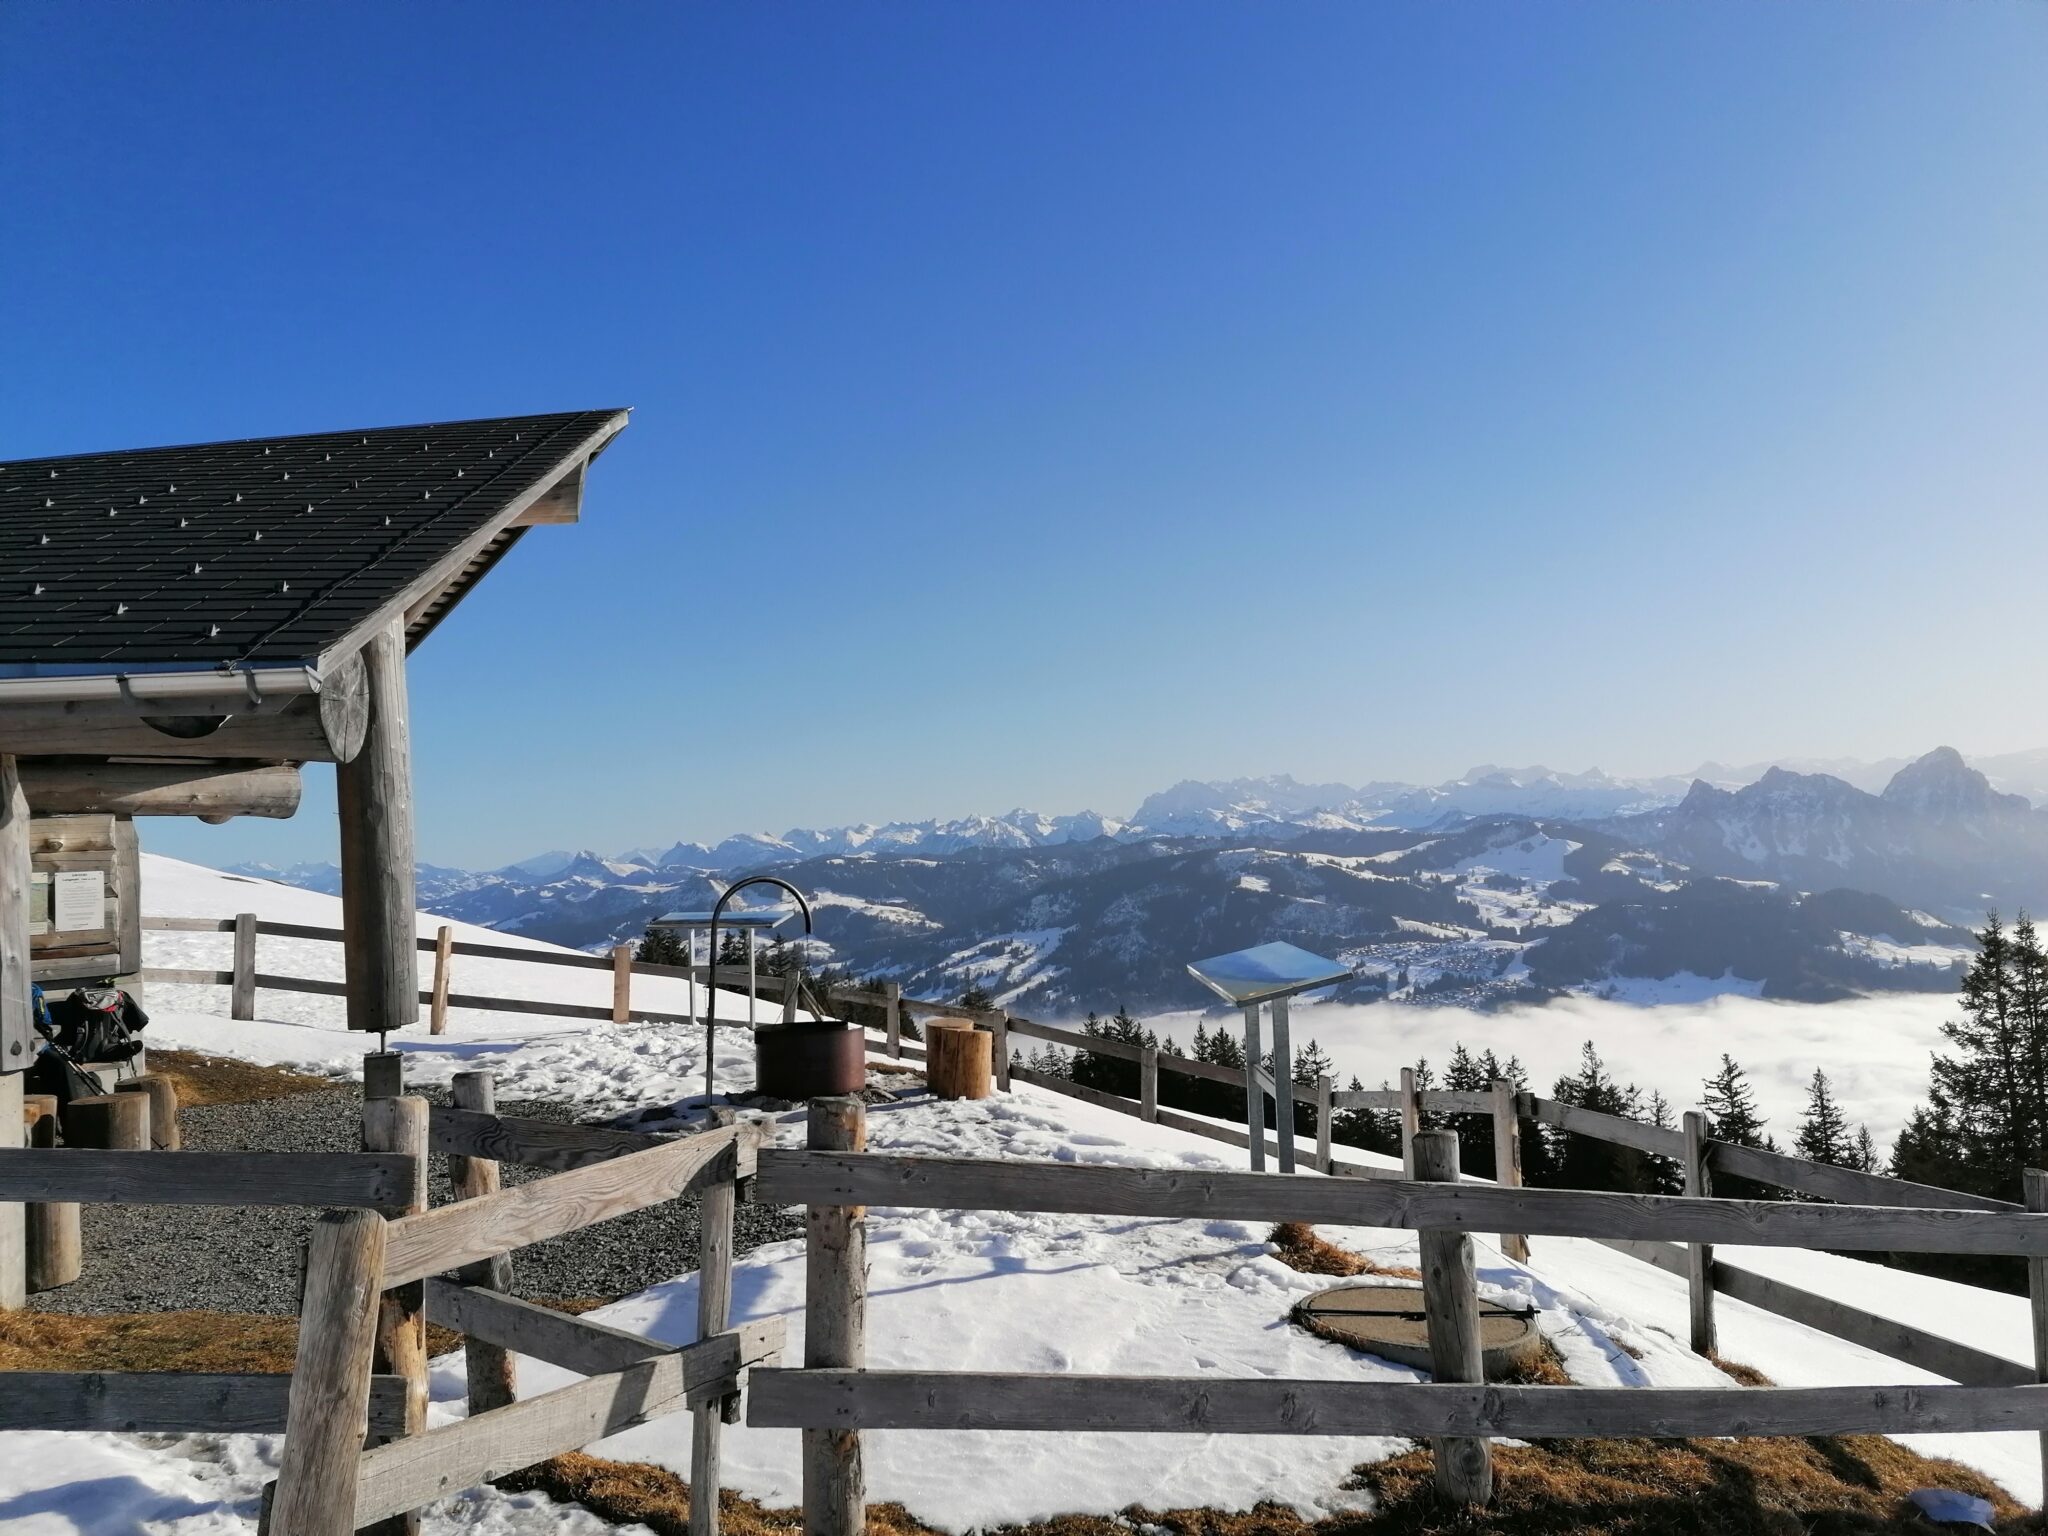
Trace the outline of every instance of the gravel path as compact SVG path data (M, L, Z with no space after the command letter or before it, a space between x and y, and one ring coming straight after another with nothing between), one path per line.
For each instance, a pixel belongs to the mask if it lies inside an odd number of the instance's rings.
M73 1313L143 1312L191 1309L261 1313L295 1313L302 1246L317 1211L298 1208L159 1207L91 1205L82 1208L85 1270L79 1282L31 1298L36 1308ZM522 1250L513 1258L516 1294L551 1299L617 1298L697 1267L697 1203L676 1200ZM361 1099L349 1089L256 1102L187 1108L179 1115L184 1147L200 1150L356 1151ZM737 1208L734 1239L738 1252L803 1234L803 1213L742 1203ZM556 1102L506 1102L498 1107L506 1115L567 1122L579 1117ZM431 1158L432 1204L450 1200L446 1157ZM508 1185L544 1176L544 1171L507 1165L502 1172ZM445 1092L414 1090L444 1103Z

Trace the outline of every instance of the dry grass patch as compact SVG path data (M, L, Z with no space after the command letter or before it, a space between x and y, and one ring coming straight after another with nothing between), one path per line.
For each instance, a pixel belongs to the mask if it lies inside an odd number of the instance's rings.
M1420 1270L1411 1267L1383 1265L1320 1237L1309 1223L1290 1222L1277 1225L1268 1238L1279 1249L1275 1257L1301 1272L1342 1277L1365 1275L1413 1280L1421 1279Z
M689 1484L670 1471L650 1464L612 1461L571 1452L498 1480L500 1488L538 1491L560 1501L574 1503L615 1524L641 1523L659 1536L688 1536ZM719 1498L720 1528L729 1536L792 1536L802 1530L802 1512L794 1508L770 1508L730 1490L722 1490ZM914 1519L899 1504L870 1504L866 1529L873 1536L940 1536L933 1529Z
M264 1373L291 1371L294 1362L299 1320L289 1315L245 1314L192 1310L133 1314L82 1315L37 1311L0 1311L0 1370ZM426 1327L429 1355L440 1355L461 1345L463 1336L431 1323Z
M151 1047L146 1054L147 1071L173 1081L181 1107L255 1102L337 1090L341 1085L334 1080L287 1069L189 1051Z

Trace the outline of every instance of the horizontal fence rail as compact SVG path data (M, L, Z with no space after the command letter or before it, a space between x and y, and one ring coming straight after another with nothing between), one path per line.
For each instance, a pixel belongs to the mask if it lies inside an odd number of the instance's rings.
M749 1422L760 1426L826 1429L961 1429L1008 1431L1398 1436L1402 1437L1657 1438L2048 1430L2048 1386L1978 1387L1948 1386L1781 1388L1696 1388L1537 1386L909 1371L759 1369L752 1378Z
M30 1430L125 1433L280 1433L285 1429L291 1375L285 1373L110 1372L0 1371L0 1431ZM371 1377L367 1422L372 1433L396 1433L404 1428L407 1384L401 1377L382 1375Z
M174 1155L79 1148L47 1149L0 1148L0 1200L14 1202L103 1204L358 1207L385 1210L403 1208L415 1186L417 1161L409 1155L376 1153L288 1153L180 1151Z
M1993 1254L2048 1257L2048 1215L1800 1204L1538 1188L1523 1189L1386 1180L1278 1179L1259 1174L770 1149L759 1154L758 1198L781 1205L860 1205L1105 1215L1287 1221L1388 1228L1812 1248L1826 1250Z

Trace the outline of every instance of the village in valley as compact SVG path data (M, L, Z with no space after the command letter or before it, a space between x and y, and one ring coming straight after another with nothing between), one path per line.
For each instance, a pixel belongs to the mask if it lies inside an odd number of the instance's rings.
M0 1523L3 1536L1564 1536L2040 1530L2048 1468L2048 945L2048 774L2036 668L1985 661L1974 625L2032 601L2048 327L2040 12L1815 4L1134 6L303 5L0 7L0 142L23 235L0 262L17 363L0 430Z

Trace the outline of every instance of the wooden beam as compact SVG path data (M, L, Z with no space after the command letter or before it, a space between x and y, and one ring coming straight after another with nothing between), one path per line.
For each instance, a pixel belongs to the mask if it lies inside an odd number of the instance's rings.
M394 1286L503 1253L693 1192L714 1179L729 1179L745 1174L758 1134L751 1126L720 1129L392 1222L386 1256L386 1286Z
M472 1335L464 1340L466 1388L469 1411L476 1415L516 1401L516 1364L508 1350ZM496 1193L502 1188L500 1168L496 1160L463 1154L449 1157L449 1179L455 1200L473 1199ZM450 1093L457 1107L491 1117L495 1109L495 1079L488 1070L474 1070L454 1073ZM465 1287L478 1287L500 1293L509 1291L514 1280L510 1255L497 1255L457 1270L457 1280ZM444 1282L429 1280L426 1301L430 1319L433 1315L433 1287ZM449 930L444 926L440 931L444 939Z
M428 1320L505 1351L525 1355L586 1376L622 1371L676 1349L670 1345L491 1290L432 1278L424 1282Z
M277 1536L345 1536L359 1528L354 1509L362 1440L368 1428L368 1397L381 1271L388 1229L386 1221L368 1211L323 1213L309 1237L303 1302L279 1475L262 1530ZM425 1443L421 1438L389 1442L398 1447Z
M142 714L123 701L0 705L0 749L33 756L146 757L179 756L276 762L347 762L361 749L367 722L367 679L359 659L350 655L323 671L320 693L294 695L273 705L251 705L245 698L225 697L207 713Z
M1551 1438L1676 1438L1874 1433L1968 1432L2048 1429L2048 1388L1932 1386L1603 1388L1429 1383L901 1371L757 1369L749 1384L748 1423L761 1427L1079 1432Z
M0 751L0 1076L25 1071L36 1048L33 1024L31 951L29 910L31 881L30 812L14 756ZM0 1146L18 1145L5 1139Z
M290 1373L101 1372L0 1371L0 1430L169 1434L214 1433L275 1434L286 1430ZM387 1431L403 1422L406 1383L395 1377L372 1376L367 1408L368 1423L373 1431Z
M687 1406L692 1400L720 1397L737 1388L740 1373L780 1352L781 1320L769 1318L617 1372L599 1376L414 1437L394 1441L364 1453L356 1470L353 1518L365 1523L466 1490Z
M363 647L370 702L369 726L361 753L337 769L348 1028L382 1033L412 1027L419 1019L413 806L403 628L394 622Z
M523 527L574 524L580 521L586 465L580 461L531 503L515 518L513 526Z
M860 1370L865 1367L866 1287L865 1209L859 1202L814 1202L807 1208L805 1367ZM847 1426L807 1428L801 1439L803 1536L861 1536L866 1526L864 1460L859 1430ZM857 1155L866 1146L865 1105L858 1096L815 1098L808 1107L807 1136L809 1147Z
M296 764L253 765L239 762L146 761L93 758L42 757L22 759L21 778L33 814L108 814L122 816L192 816L214 823L241 815L284 820L295 814L301 799L301 776Z
M431 1149L439 1153L564 1171L675 1143L677 1138L492 1114L435 1105L430 1108L429 1131Z
M415 1175L413 1159L393 1154L180 1151L176 1157L70 1147L59 1149L0 1149L0 1196L12 1200L134 1204L396 1208L408 1202ZM116 1104L130 1105L129 1096L120 1096ZM146 1111L146 1101L132 1106Z
M1435 1381L1442 1383L1480 1383L1484 1381L1479 1304L1471 1236L1463 1232L1423 1229L1418 1239L1428 1338ZM1490 1449L1485 1438L1446 1436L1433 1440L1437 1492L1452 1502L1483 1505L1491 1500L1493 1477ZM1453 1130L1419 1132L1412 1143L1416 1175L1422 1181L1457 1185L1460 1176L1458 1135Z
M756 1199L775 1204L871 1204L928 1208L1306 1222L1411 1229L1431 1227L1477 1232L1803 1247L1823 1250L2048 1255L2048 1220L2039 1215L1707 1199L1539 1188L1514 1190L1483 1184L1448 1186L1393 1180L1294 1179L1191 1169L1155 1169L768 1148L760 1153Z

